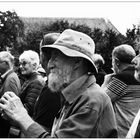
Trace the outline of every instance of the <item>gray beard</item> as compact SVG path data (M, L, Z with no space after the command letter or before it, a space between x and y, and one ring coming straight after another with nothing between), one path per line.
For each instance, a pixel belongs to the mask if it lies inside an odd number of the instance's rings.
M64 79L62 76L57 75L53 73L54 74L50 73L48 77L48 85L49 89L53 92L60 92L61 91L68 86L68 82L65 80Z

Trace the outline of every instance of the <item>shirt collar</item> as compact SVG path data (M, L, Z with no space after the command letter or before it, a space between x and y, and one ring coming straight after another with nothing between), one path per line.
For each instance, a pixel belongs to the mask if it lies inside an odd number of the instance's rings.
M4 79L8 73L12 71L14 69L10 69L8 70L2 75L1 76L2 79Z
M70 104L80 95L83 93L81 92L79 92L85 89L91 85L92 84L96 82L95 76L90 74L86 74L84 75L73 82L67 87L62 91L62 93L67 102Z

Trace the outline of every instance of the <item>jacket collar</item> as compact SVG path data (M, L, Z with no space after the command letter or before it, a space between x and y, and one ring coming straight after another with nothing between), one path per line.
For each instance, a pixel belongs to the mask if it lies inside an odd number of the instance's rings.
M81 90L82 91L90 86L91 84L96 83L96 80L94 75L88 74L86 74L76 80L63 90L62 93L66 101L70 104L76 99L78 99L76 98L82 94Z
M2 75L1 76L1 80L4 81L5 81L5 80L9 74L10 75L13 71L14 73L13 69L10 69Z
M40 74L36 72L32 72L34 73L30 73L29 75L22 75L27 79L25 80L29 80L33 79L38 75Z
M12 72L13 72L13 69L10 69L8 70L3 74L1 76L2 79L5 79L6 76Z

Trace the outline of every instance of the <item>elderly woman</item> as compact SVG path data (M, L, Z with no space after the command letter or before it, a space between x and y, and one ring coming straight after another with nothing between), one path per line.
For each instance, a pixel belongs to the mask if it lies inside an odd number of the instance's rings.
M45 83L44 79L43 79L42 75L37 72L39 65L39 55L35 51L29 50L27 51L25 51L20 55L19 60L20 67L20 71L23 77L25 77L25 81L22 86L21 91L19 95L20 98L29 115L32 117L33 115L35 103L37 98L40 94L43 87ZM9 133L9 137L24 137L22 133L18 133L21 131L19 129L14 126L13 125L10 129Z
M23 85L22 86L21 92L20 94L20 98L22 102L27 110L29 115L31 116L33 115L34 107L35 103L37 98L41 92L42 89L44 85L44 81L42 76L37 72L37 70L39 66L39 56L36 52L29 50L27 51L25 51L20 55L19 60L21 73L26 79Z

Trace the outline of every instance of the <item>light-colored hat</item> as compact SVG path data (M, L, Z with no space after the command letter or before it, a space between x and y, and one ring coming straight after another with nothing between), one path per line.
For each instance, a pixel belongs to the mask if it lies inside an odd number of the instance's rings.
M95 51L95 44L93 40L87 35L81 32L75 31L71 29L67 29L63 31L55 42L51 45L45 45L41 47L42 51L47 51L48 48L54 48L59 50L65 54L66 55L70 57L80 57L84 58L90 62L92 64L91 67L93 67L93 71L95 70L97 73L97 69L94 63L94 58L93 58Z

